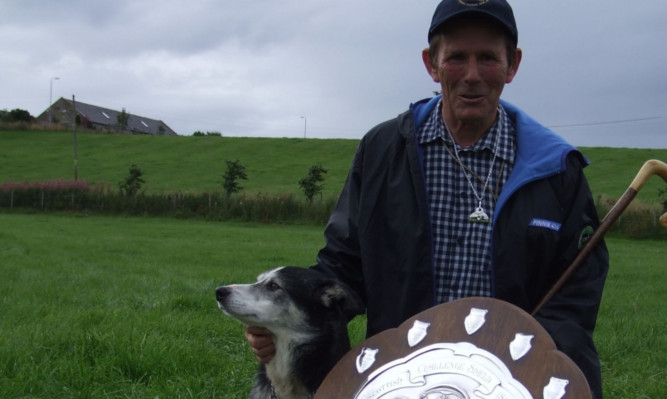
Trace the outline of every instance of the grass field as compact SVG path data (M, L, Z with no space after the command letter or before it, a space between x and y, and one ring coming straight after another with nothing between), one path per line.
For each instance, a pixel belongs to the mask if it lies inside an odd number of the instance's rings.
M249 282L260 272L280 264L310 265L323 242L321 227L216 223L203 221L148 218L115 218L63 215L21 215L0 213L0 253L2 277L0 283L0 398L245 398L256 364L242 338L241 325L221 314L214 301L214 288L222 283ZM608 398L667 398L667 352L664 271L667 248L663 242L609 239L612 265L603 300L596 336L603 368L603 381ZM354 343L362 339L363 321L357 318L351 329Z
M226 169L225 160L238 160L247 169L248 181L239 181L244 187L244 192L301 192L297 181L307 175L310 166L321 163L328 171L324 185L323 195L337 195L344 182L358 141L354 140L283 139L257 138L142 136L80 133L77 140L78 148L79 179L93 183L111 183L114 187L127 176L130 165L134 163L142 169L146 183L144 187L147 192L207 192L222 191L222 176ZM72 132L45 132L37 131L7 132L0 131L0 181L73 180L74 175Z
M78 133L78 155L79 179L95 183L110 183L115 187L127 174L131 164L137 164L144 173L146 192L213 192L221 189L222 175L226 169L225 160L239 160L247 169L249 180L241 182L246 193L269 192L289 192L301 194L297 181L306 176L309 167L320 163L329 171L325 176L323 196L337 196L344 182L359 140L331 139L326 140L283 138L185 137L115 135L88 133ZM73 132L17 131L0 131L0 182L15 181L73 180ZM617 198L621 196L645 161L653 158L667 161L667 149L581 148L592 164L585 170L594 194ZM657 204L657 189L666 187L658 178L650 179L636 200Z

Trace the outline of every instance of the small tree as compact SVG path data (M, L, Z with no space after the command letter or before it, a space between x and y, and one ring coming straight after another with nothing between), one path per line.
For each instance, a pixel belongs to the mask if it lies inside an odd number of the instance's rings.
M227 169L223 175L223 186L226 192L227 198L231 197L231 194L236 193L242 190L243 188L238 181L240 179L244 180L248 180L246 172L245 166L241 165L238 159L234 161L226 160Z
M6 122L32 122L34 118L27 110L17 108L7 112L2 112L2 120Z
M328 172L322 165L318 164L319 165L314 165L309 168L308 176L299 180L299 185L302 189L309 203L312 203L313 198L316 194L320 194L323 188L323 184L319 184L324 181L323 173L324 174Z
M121 194L135 198L141 187L146 181L142 178L143 172L136 164L132 164L129 169L129 174L124 180L119 183L119 187Z
M123 130L127 129L130 115L126 112L125 108L122 108L122 110L116 117L119 128L119 129Z

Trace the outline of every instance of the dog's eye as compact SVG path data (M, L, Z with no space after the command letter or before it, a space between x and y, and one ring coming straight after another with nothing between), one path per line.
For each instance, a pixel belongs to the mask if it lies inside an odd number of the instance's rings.
M270 282L267 284L267 288L271 291L276 291L281 289L281 286L275 282Z

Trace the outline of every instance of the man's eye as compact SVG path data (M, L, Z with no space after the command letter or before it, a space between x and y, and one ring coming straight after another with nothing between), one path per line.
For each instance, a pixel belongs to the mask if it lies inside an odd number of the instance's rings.
M494 63L498 61L498 60L496 56L492 54L484 54L479 57L479 61L483 63Z
M462 62L465 60L465 56L462 54L453 54L447 57L446 56L446 61L451 63L454 62Z

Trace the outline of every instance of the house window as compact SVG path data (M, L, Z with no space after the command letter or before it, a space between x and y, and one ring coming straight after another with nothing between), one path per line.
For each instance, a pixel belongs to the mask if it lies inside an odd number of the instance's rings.
M149 128L149 126L142 120L140 121L143 126L147 128Z
M103 111L101 111L102 114L105 118L110 119L110 117Z

